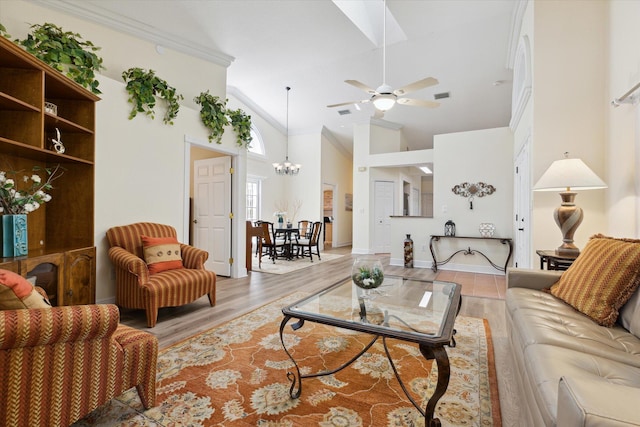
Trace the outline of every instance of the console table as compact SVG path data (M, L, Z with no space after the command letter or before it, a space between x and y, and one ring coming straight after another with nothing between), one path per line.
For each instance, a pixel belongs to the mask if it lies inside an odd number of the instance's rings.
M464 255L472 255L476 253L482 255L491 265L493 267L499 271L506 272L507 267L512 254L513 249L512 238L482 237L460 236L431 235L429 246L433 260L432 271L437 272L439 265L443 265L447 263L458 253L464 253ZM479 250L473 249L469 246L465 249L460 249L452 254L444 260L440 261L437 260L434 249L434 242L438 242L441 239L462 239L475 240L494 241L508 246L508 253L503 266L496 264L492 260Z

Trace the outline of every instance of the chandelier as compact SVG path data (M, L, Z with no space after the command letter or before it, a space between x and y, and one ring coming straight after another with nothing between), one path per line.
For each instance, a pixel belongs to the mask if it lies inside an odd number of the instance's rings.
M285 161L280 163L274 163L272 164L275 170L276 174L281 175L296 175L299 173L301 166L300 164L294 164L289 161L288 156L289 130L288 131L289 123L289 95L290 87L286 87L287 93L287 104L286 127L286 154Z

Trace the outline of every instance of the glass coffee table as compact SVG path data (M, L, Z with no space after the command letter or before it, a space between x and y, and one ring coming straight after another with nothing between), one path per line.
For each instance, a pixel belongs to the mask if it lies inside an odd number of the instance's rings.
M333 374L350 365L369 349L381 337L384 349L395 375L408 399L425 418L425 426L440 426L440 422L434 415L436 405L448 387L450 372L449 361L445 346L455 347L454 325L461 301L459 284L449 282L417 280L395 276L385 276L383 284L379 288L365 291L354 285L350 277L282 309L284 317L280 326L280 338L285 351L295 366L295 372L287 372L287 378L291 381L290 394L292 398L299 398L302 390L302 379ZM306 321L372 334L372 340L357 354L341 366L332 370L302 375L297 363L285 346L283 332L290 319L298 319L290 326L295 330L301 329ZM409 393L398 373L387 347L386 337L417 343L421 354L428 360L435 359L438 370L438 378L436 388L423 410Z

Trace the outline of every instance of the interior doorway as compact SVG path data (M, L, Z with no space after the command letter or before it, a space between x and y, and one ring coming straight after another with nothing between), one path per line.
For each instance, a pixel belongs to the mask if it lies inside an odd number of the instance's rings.
M235 180L231 174L231 167L237 167L237 157L233 154L201 145L197 141L185 139L185 170L186 174L185 191L187 198L185 202L185 236L189 236L189 244L207 251L209 256L205 264L206 268L213 271L222 276L237 277L238 273L234 268L232 261L236 250L234 243L235 230L236 225L230 215L233 210L235 201L233 197Z
M323 186L323 229L324 227L323 236L324 248L330 248L334 246L334 222L335 214L334 210L336 205L335 200L335 185L325 183Z

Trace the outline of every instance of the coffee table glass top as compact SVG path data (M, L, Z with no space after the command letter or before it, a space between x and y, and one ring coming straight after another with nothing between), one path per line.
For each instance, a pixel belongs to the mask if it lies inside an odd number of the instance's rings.
M426 281L386 275L383 284L376 289L365 291L359 288L348 278L282 309L283 314L300 319L313 321L358 331L366 332L418 342L434 344L448 342L453 334L453 326L457 312L460 298L460 285L451 282L433 281Z

